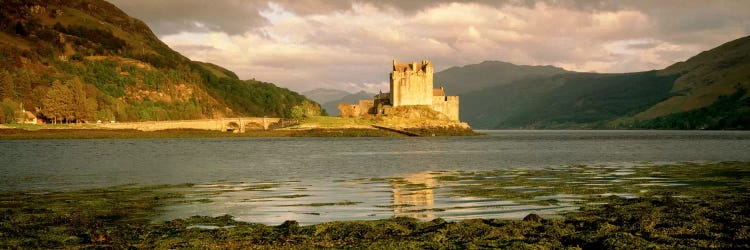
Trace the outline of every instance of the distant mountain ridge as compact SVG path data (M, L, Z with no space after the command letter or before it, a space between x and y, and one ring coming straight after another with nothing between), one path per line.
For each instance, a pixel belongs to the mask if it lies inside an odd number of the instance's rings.
M444 87L452 94L462 94L487 88L510 83L521 80L546 77L563 73L570 72L561 68L550 66L533 66L517 65L506 62L496 61L485 61L478 64L474 64L458 67L452 67L434 74L434 87Z
M0 123L13 122L15 113L23 109L46 121L89 122L101 120L133 121L194 119L229 116L260 116L289 117L291 108L310 101L297 93L262 81L240 80L235 73L214 64L192 61L171 49L156 37L143 22L129 16L110 3L100 0L28 0L22 1L0 0L0 100L2 104Z
M352 94L352 93L346 91L334 89L326 88L319 88L311 90L300 93L310 99L322 104L332 101L341 99L343 97Z
M619 74L606 74L571 72L556 68L542 71L549 75L517 73L524 67L505 63L492 65L485 62L481 71L473 69L476 65L452 68L435 74L436 78L446 82L453 90L461 93L461 119L476 128L524 128L528 129L563 128L641 128L664 129L750 129L750 108L747 90L750 86L750 37L743 37L697 55L684 62L677 63L662 70ZM510 68L511 76L499 77L497 72L508 72Z

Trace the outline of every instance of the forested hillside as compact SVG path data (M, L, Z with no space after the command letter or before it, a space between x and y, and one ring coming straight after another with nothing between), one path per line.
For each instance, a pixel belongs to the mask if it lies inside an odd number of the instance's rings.
M90 122L98 120L137 121L208 118L228 116L264 116L287 117L291 115L291 109L308 100L303 96L272 84L254 80L242 81L232 72L213 64L194 62L172 50L158 39L143 22L128 16L111 4L101 0L0 0L0 97L2 104L0 123L17 122L27 118L20 110L25 110L46 122Z

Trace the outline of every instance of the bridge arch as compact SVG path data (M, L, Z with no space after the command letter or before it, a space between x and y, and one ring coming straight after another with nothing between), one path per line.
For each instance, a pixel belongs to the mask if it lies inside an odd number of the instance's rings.
M257 122L251 121L244 123L244 129L247 130L266 130L268 126L264 126L264 124Z
M225 131L230 132L241 132L242 128L241 128L240 124L234 121L229 121L225 126Z

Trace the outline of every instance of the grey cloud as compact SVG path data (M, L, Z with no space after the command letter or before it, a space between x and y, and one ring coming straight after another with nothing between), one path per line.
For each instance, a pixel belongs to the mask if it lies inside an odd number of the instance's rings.
M642 42L644 43L639 43L631 44L627 45L627 48L630 49L634 49L638 50L649 49L653 48L659 45L658 43L654 42Z
M746 19L750 12L746 2L733 0L722 0L712 1L714 6L725 6L715 9L704 9L705 1L687 0L632 0L628 1L612 0L479 0L467 1L445 0L412 0L408 1L394 0L302 0L224 0L220 1L198 0L108 0L129 14L145 21L159 35L175 34L184 31L220 31L230 34L238 34L268 24L268 21L259 13L269 9L269 3L275 3L287 10L300 15L327 14L334 12L351 10L354 3L370 4L377 7L397 10L407 14L413 14L424 9L454 2L472 2L493 7L500 7L508 5L531 7L540 2L548 6L592 12L601 11L636 10L646 13L655 20L660 32L680 32L698 29L711 29L726 23Z
M180 51L201 52L206 52L217 51L218 49L212 46L202 45L176 45L171 48Z
M278 3L294 13L302 15L319 14L325 14L333 12L351 9L353 1L347 0L309 0L305 1L295 0L275 0L274 3Z
M689 2L701 3L704 1L690 0L661 0L657 1L649 0L630 0L626 1L618 0L406 0L309 0L305 1L295 0L277 0L273 1L298 14L306 15L309 14L324 14L336 11L341 11L350 10L354 3L363 3L382 8L390 8L401 11L408 14L412 14L418 11L443 4L458 3L474 3L494 7L500 7L508 5L526 7L532 7L537 4L544 4L548 6L559 7L583 11L608 11L637 8L646 8L666 6L675 6Z
M219 31L231 34L238 34L267 23L266 19L260 15L259 10L267 8L267 3L263 1L226 0L220 1L195 0L108 0L130 15L145 21L154 31L158 35L165 35L178 33L184 31Z

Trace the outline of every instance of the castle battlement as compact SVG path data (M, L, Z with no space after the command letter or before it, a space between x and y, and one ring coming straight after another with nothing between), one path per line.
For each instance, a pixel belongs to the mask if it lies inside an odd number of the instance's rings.
M393 63L393 72L401 72L405 73L418 72L426 73L433 70L433 66L429 61L425 60L424 60L420 63L413 62L411 63L398 63L394 58Z

